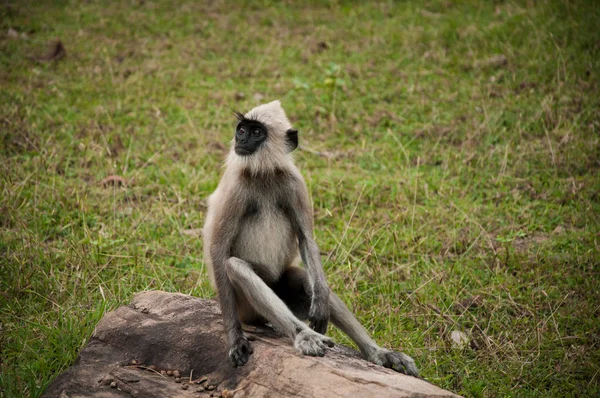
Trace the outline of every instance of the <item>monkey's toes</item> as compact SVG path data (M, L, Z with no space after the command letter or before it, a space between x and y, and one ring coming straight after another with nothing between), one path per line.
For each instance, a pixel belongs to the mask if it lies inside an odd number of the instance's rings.
M309 329L310 330L305 330L299 333L296 337L294 344L296 351L302 354L312 356L324 356L326 347L331 347L334 345L333 341L329 338L325 336L319 334Z
M411 357L403 353L382 349L375 354L374 358L370 358L372 362L405 374L410 376L419 377L419 373L414 361Z
M390 368L397 371L411 376L418 377L419 373L417 368L413 359L407 355L399 352L391 352L387 354L388 358L389 358Z
M252 348L246 337L238 338L229 351L229 356L234 366L238 367L243 365L248 362L250 356L253 352Z

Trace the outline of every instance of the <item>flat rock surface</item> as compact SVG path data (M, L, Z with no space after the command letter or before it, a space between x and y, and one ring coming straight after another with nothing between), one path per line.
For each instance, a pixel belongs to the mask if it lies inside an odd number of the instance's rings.
M106 314L97 326L93 336L72 367L57 377L46 390L44 397L201 397L206 396L241 397L457 397L419 378L406 376L362 360L357 352L341 345L328 350L325 357L315 358L296 354L290 341L268 328L250 328L246 330L254 350L249 362L243 367L233 368L228 361L220 309L215 301L195 298L186 295L156 291L138 293L131 303Z

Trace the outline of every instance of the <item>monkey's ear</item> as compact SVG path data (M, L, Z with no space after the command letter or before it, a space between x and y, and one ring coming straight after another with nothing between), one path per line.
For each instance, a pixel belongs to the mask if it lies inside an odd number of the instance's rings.
M288 129L286 133L286 137L288 145L288 153L289 153L295 150L298 146L298 131L294 129Z

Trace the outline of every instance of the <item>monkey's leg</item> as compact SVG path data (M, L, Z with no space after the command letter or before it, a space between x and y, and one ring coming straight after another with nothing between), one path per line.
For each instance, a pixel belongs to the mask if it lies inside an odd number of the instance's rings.
M317 356L323 356L326 346L333 346L333 341L329 338L314 331L296 317L285 304L261 278L255 273L250 264L236 257L232 257L227 260L226 267L227 274L235 289L240 290L247 298L257 312L268 320L280 331L294 340L294 346L297 351L306 355Z
M380 347L370 338L369 334L343 302L337 295L330 291L329 303L330 303L331 322L349 336L359 347L365 358L374 363L414 376L418 376L418 371L412 358L405 354L384 349ZM302 268L293 266L286 269L281 278L274 286L275 293L280 297L299 319L307 320L310 303L307 272Z
M366 330L347 307L343 301L335 294L331 291L330 295L331 317L331 322L346 334L356 343L366 359L372 362L412 376L418 376L418 371L413 359L404 353L387 350L378 346L371 338Z

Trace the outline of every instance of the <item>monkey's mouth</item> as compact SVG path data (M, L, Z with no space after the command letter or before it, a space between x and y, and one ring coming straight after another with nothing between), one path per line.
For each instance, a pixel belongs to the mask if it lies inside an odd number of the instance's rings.
M246 156L251 155L254 151L248 149L244 147L235 145L235 153L238 155L242 156Z

